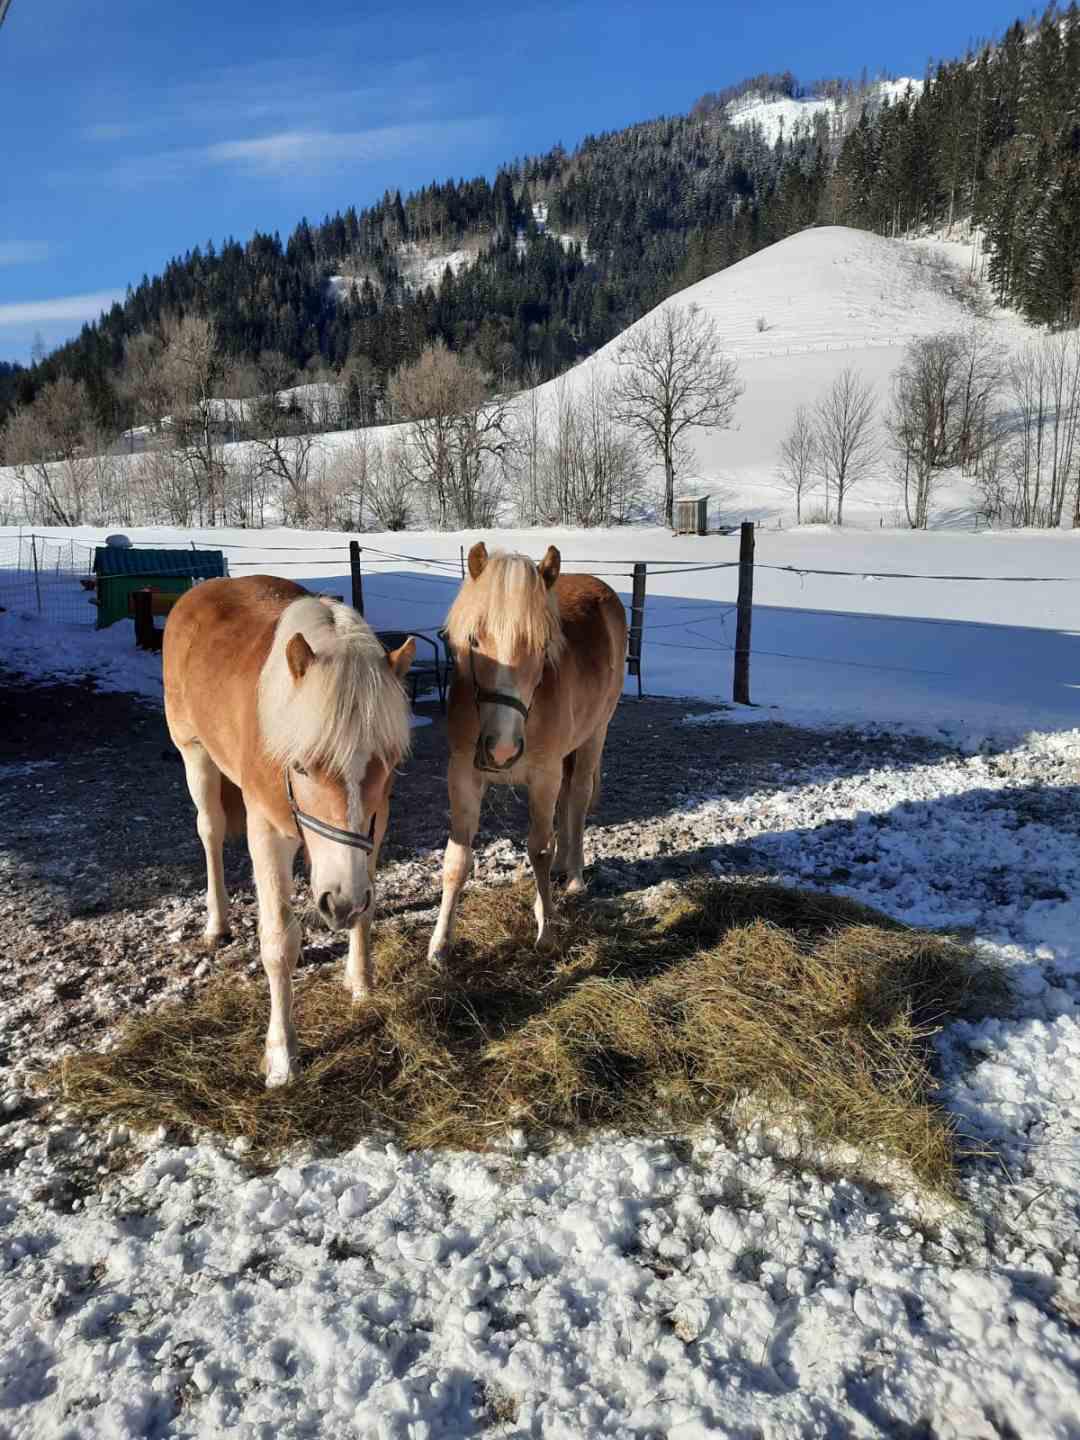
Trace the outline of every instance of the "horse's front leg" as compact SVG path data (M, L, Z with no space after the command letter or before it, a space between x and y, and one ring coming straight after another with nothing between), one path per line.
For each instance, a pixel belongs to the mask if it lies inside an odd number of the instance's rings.
M473 854L472 847L479 821L480 810L486 782L482 774L474 768L471 754L464 758L456 754L451 757L448 775L448 782L451 816L451 831L444 858L442 899L439 916L429 945L428 960L438 966L446 962L452 947L454 917L459 896L471 870Z
M551 893L552 848L554 841L554 818L562 780L561 768L554 772L533 770L529 776L529 795L530 825L528 837L528 852L537 885L537 893L534 910L537 926L537 944L543 944L547 938L554 912Z
M194 741L180 747L188 788L197 810L197 829L203 844L207 874L207 915L204 936L208 946L216 946L228 937L228 899L224 879L223 846L226 833L226 816L222 799L222 774L200 742Z
M378 861L389 818L389 798L377 814L373 849L368 859L368 874L371 898L363 917L349 932L349 947L344 977L344 982L355 1003L368 999L373 986L373 972L370 937L376 902L375 892Z
M266 1039L265 1060L266 1086L270 1088L288 1084L297 1074L297 1048L294 1022L292 977L301 950L301 928L292 910L292 868L300 840L279 835L265 820L249 811L248 836L258 900L261 959L268 978L270 993L270 1016Z

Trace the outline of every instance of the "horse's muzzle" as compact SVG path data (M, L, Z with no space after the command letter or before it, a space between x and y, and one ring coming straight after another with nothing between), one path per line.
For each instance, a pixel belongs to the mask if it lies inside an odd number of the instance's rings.
M520 761L525 751L525 737L519 738L514 754L500 764L493 759L491 738L482 734L477 739L474 756L474 767L480 771L490 773L502 773L511 769Z
M356 907L346 902L343 897L328 891L319 896L316 907L328 927L334 931L351 929L367 911L372 901L373 891L369 885L362 906Z

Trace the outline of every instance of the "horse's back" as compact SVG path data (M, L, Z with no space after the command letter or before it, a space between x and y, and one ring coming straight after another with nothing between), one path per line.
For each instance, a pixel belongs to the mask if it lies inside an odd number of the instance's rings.
M166 718L175 742L203 736L207 713L240 707L254 694L260 672L270 648L278 618L286 606L308 592L293 582L268 576L212 579L191 587L174 606L166 623L163 641L163 672Z
M563 632L569 649L576 653L620 663L625 649L627 628L624 605L615 591L601 579L593 575L561 574L556 582L555 589Z

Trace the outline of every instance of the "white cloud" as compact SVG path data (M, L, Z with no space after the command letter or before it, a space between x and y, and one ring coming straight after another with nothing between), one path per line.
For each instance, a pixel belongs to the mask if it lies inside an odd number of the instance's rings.
M84 322L97 319L102 311L109 309L113 304L124 299L125 292L121 290L105 290L51 299L0 304L0 330L59 322Z
M252 139L220 141L204 148L200 154L212 165L232 165L262 173L282 173L302 167L319 167L344 161L365 162L390 158L446 137L446 128L423 124L379 127L353 132L337 132L313 130L290 130Z
M357 165L393 159L411 152L429 150L436 153L482 136L490 124L484 117L470 120L380 126L354 131L296 128L248 138L227 139L200 146L190 146L133 157L111 167L103 178L120 187L137 187L184 179L203 169L227 169L254 177L277 178L299 172L309 175L350 164ZM52 177L58 184L88 178L82 173L58 172Z
M50 254L50 246L44 242L0 242L0 267L39 263L47 259Z

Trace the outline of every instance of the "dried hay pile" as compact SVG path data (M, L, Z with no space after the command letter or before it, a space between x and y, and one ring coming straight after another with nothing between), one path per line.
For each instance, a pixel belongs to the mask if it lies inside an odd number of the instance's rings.
M949 1187L956 1143L947 1117L933 1102L931 1034L941 1023L987 997L995 985L965 944L903 927L848 901L763 884L711 881L692 884L647 912L631 900L566 903L554 948L537 952L527 888L476 891L463 902L456 953L445 975L433 972L425 960L426 933L381 926L376 948L377 992L372 1002L353 1008L336 966L300 974L296 993L303 1078L288 1090L265 1091L259 1071L268 1010L266 981L228 977L212 982L195 1004L163 1006L128 1024L116 1049L66 1060L50 1077L83 1117L248 1137L256 1154L268 1160L295 1143L344 1149L370 1133L390 1134L408 1146L483 1147L515 1126L547 1138L604 1126L640 1133L751 1114L784 1119L819 1142L856 1146L869 1162L899 1158L927 1185Z

